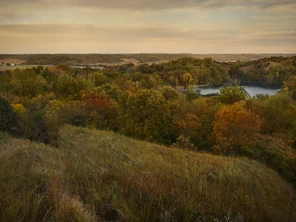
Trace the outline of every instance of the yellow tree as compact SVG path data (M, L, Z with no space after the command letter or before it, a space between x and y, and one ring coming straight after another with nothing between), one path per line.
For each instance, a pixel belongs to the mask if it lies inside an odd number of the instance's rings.
M182 79L184 84L184 88L187 90L189 85L194 81L194 80L191 74L189 73L185 73L184 75L183 73Z
M216 114L215 117L213 131L216 144L214 147L215 151L222 153L229 153L238 151L237 149L247 146L258 132L260 131L261 127L261 120L259 116L245 109L239 104L235 103L236 104L223 106Z

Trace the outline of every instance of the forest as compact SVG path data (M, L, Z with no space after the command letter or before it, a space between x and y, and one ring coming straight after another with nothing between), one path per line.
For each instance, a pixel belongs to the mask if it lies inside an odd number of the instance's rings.
M136 64L130 63L120 65L108 66L101 70L89 68L74 68L64 64L46 68L41 66L31 68L10 70L0 74L0 130L7 134L0 134L0 140L7 137L23 139L36 143L41 143L58 149L64 146L66 132L65 127L71 132L70 124L82 130L97 130L112 131L127 137L167 147L166 149L188 151L188 155L214 154L213 158L225 157L229 158L236 157L258 162L277 172L280 177L296 188L296 57L274 57L244 62L217 62L211 58L200 59L189 57L184 57L166 62ZM239 85L244 82L251 84L272 85L281 86L281 91L272 96L260 95L252 97ZM217 96L203 97L193 90L193 85L223 86ZM101 213L105 219L109 218L104 207ZM112 184L115 190L118 184ZM179 215L179 221L184 219Z

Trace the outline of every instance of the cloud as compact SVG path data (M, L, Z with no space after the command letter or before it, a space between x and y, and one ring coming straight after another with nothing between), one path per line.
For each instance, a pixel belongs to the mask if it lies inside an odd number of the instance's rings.
M13 36L38 36L42 37L47 36L65 36L77 38L84 38L101 40L103 39L108 40L112 39L116 40L129 39L171 39L187 39L195 37L199 32L185 31L180 29L163 27L161 28L148 27L130 28L119 28L103 27L86 24L82 25L64 24L49 24L43 25L38 24L36 25L0 25L0 35ZM204 35L201 30L199 34Z
M289 7L295 4L295 0L280 0L282 1L274 0L247 0L249 1L241 0L119 0L121 1L115 0L65 0L63 1L59 1L60 3L62 2L66 5L78 7L87 7L106 8L117 9L140 10L152 10L175 9L184 9L188 8L207 9L236 8L258 8L260 9L278 7Z
M294 0L283 0L279 1L274 1L266 2L265 4L265 8L273 8L288 7L294 6L295 8L296 4L296 1Z
M295 51L296 34L294 25L296 0L223 0L119 0L8 0L1 3L3 7L0 8L0 51L15 52L19 49L23 52L53 52L50 50L61 50L61 52L146 52L193 52L200 53L221 52L259 52L275 51L282 52Z
M63 37L82 39L88 39L93 41L100 40L114 40L118 41L125 40L160 40L192 42L198 41L201 42L211 42L215 45L215 42L250 41L253 39L259 40L260 39L264 40L268 39L278 41L283 41L288 40L296 42L296 30L270 31L246 30L243 32L237 32L234 30L219 29L221 30L203 29L198 28L192 29L161 27L157 28L153 27L139 27L135 28L125 27L108 27L91 25L87 24L83 25L65 24L38 24L36 25L0 25L0 36L33 36L41 38L55 36L61 40L63 35Z
M13 5L15 6L20 5L41 6L39 7L51 6L52 8L65 7L77 7L90 8L92 7L101 8L137 10L158 10L169 9L192 8L192 7L199 8L211 8L240 7L255 7L262 8L281 7L293 5L295 4L295 0L250 0L247 1L243 0L119 0L121 1L115 0L50 0L10 0L2 3L5 6Z

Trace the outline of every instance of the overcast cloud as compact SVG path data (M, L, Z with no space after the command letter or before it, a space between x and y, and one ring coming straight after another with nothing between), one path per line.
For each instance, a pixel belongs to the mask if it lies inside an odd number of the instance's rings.
M296 33L295 17L296 0L250 0L246 1L240 0L226 0L222 1L214 0L148 0L144 1L138 0L23 0L9 0L1 2L0 15L0 53L49 53L62 52L69 53L73 52L84 53L121 53L138 52L217 53L296 53Z

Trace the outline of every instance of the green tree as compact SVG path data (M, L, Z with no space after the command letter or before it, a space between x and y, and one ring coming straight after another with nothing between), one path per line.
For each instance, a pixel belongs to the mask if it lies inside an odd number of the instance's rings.
M222 87L220 90L219 98L220 102L227 104L233 104L241 100L245 100L248 96L248 94L244 88L236 86L232 87Z
M57 145L59 136L58 132L61 125L66 122L66 118L64 110L64 103L60 101L56 100L51 100L46 106L45 108L44 115L43 117L48 131L48 136L49 142L53 145Z
M11 105L10 107L10 103L5 99L1 97L0 98L0 130L5 131L11 130L9 129L13 126L14 126L15 121L15 117Z
M221 108L222 104L215 99L209 98L201 97L193 101L193 111L197 118L199 119L201 127L196 136L192 138L193 143L199 147L199 149L208 150L209 152L212 148L214 144L214 140L212 137L214 118L215 120L215 115L220 108Z
M289 143L291 145L296 143L296 104L294 100L290 97L284 93L279 93L274 96L269 97L262 102L262 119L263 117L262 131L267 134L269 134L282 139Z
M125 134L141 139L158 142L163 141L167 133L170 122L170 113L171 113L169 101L167 101L159 91L143 89L144 90L139 90L134 94L130 94L127 100L126 105L123 109L122 116L122 121L124 122L122 130Z
M90 82L81 76L75 77L75 78L70 75L66 74L63 74L58 77L56 87L55 85L56 91L56 93L62 97L64 97L66 98L72 95L74 95L78 94L81 90L85 90L89 89L91 85Z
M23 97L27 97L31 98L37 95L38 94L43 93L47 91L48 85L47 80L40 75L36 73L35 73L33 69L23 69L25 70L16 69L12 74L12 79L11 77L10 85L12 88L15 95Z
M13 90L10 84L11 77L11 73L10 71L3 74L0 74L0 96L3 95L1 96L6 96L10 94L11 95L13 91Z
M290 77L289 78L284 84L284 85L288 91L288 93L291 97L292 98L295 100L296 100L296 75Z
M172 100L172 101L177 99L178 97L178 92L173 88L169 86L165 86L160 89L162 93L162 94L166 100Z
M95 72L95 73L90 74L88 78L92 83L92 85L96 87L97 86L103 85L108 82L108 80L106 76L107 75L102 74L104 73L99 72Z

